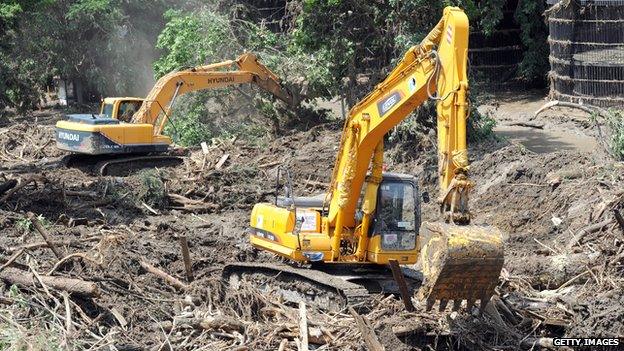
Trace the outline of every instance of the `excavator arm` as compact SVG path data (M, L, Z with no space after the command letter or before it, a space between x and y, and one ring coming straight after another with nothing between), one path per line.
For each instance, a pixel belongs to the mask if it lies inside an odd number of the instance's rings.
M470 225L471 215L468 206L468 195L474 184L468 177L469 167L466 140L466 123L468 108L467 94L468 90L467 63L469 26L467 17L461 9L447 6L440 21L420 44L409 49L395 69L367 96L352 108L346 121L331 182L328 221L332 229L331 252L333 261L340 261L344 228L354 228L357 224L356 210L362 186L366 184L361 210L362 215L355 258L359 261L365 260L370 238L368 234L377 203L378 187L382 180L383 136L427 100L435 100L437 105L439 202L442 222L422 223L419 231L420 261L425 281L420 291L421 298L427 299L427 307L431 308L436 300L440 300L440 308L444 308L453 299L455 309L465 298L470 306L479 299L483 308L494 291L503 263L502 235L495 227Z
M283 87L278 77L265 66L258 62L257 57L250 53L245 53L235 60L226 61L219 63L195 67L190 69L168 73L159 79L146 98L140 109L133 115L133 123L144 123L154 125L154 135L160 135L169 119L172 107L178 96L194 91L225 87L247 83L252 83L275 96L289 105L294 105L293 97L289 91Z
M446 221L469 224L470 216L467 205L467 194L473 183L467 178L468 164L466 145L467 92L468 86L466 71L468 44L468 20L464 12L457 8L447 7L440 21L420 44L409 49L395 69L367 96L352 108L346 121L331 182L331 202L329 206L329 221L334 227L333 247L337 256L343 227L353 227L355 220L355 213L359 195L372 159L373 154L377 155L377 165L382 161L384 135L426 101L434 98L437 102L437 113L440 197L439 201ZM371 213L374 208L376 189L372 189L366 200L372 206ZM373 167L371 178L379 180L381 176L381 167Z

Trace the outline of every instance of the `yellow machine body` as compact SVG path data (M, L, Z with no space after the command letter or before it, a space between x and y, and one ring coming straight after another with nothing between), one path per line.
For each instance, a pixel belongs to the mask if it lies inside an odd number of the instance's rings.
M299 262L314 261L333 262L331 235L331 227L327 218L322 216L322 198L311 199L303 198L308 204L321 205L312 207L296 207L301 198L282 198L273 203L260 203L255 205L251 213L250 225L252 232L251 241L253 245ZM407 198L406 205L401 208L403 212L408 211L407 216L401 216L403 229L398 226L386 233L380 225L373 225L366 236L369 238L363 251L365 256L341 255L340 262L387 264L390 259L396 259L402 264L411 264L417 262L419 251L417 229L420 223L420 210L418 200L418 190L414 178L408 175L394 174L384 174L381 188L393 186L409 190L407 196L397 196L392 201L400 201ZM361 236L362 225L354 229L344 228L343 237L349 247L356 247ZM369 209L377 213L378 222L382 221L381 210ZM365 195L378 197L377 193L370 192ZM365 202L370 203L378 201L373 198ZM294 200L295 208L291 206ZM389 245L395 248L390 250Z
M412 47L389 75L370 93L351 109L345 123L328 193L318 199L287 197L272 203L257 203L251 214L251 243L257 248L275 253L298 262L373 264L382 265L394 260L407 265L424 259L428 303L439 298L445 306L449 298L487 301L497 283L503 262L503 248L500 232L492 227L470 225L471 215L468 206L468 196L474 184L468 177L469 168L466 143L467 95L468 90L467 63L469 26L467 17L461 9L447 6L441 20L419 45ZM383 173L383 136L430 98L437 102L437 123L440 195L439 199L441 223L420 223L420 197L415 176Z
M154 135L154 125L147 123L129 123L133 115L141 106L143 99L137 98L119 97L121 98L107 98L103 100L99 115L82 114L69 115L67 120L56 122L56 135L57 147L67 151L94 155L120 153L137 153L166 152L172 141L167 135Z

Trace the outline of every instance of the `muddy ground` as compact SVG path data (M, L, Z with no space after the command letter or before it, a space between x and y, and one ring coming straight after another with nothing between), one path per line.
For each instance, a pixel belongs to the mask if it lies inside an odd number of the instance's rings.
M224 295L220 280L221 267L228 261L276 261L276 257L250 249L245 232L251 207L258 201L272 201L275 195L275 177L280 164L292 170L297 196L323 192L329 179L341 129L340 123L328 123L268 141L213 140L207 156L199 149L191 149L182 166L120 177L98 177L86 169L69 169L58 165L63 155L52 142L54 122L62 116L58 111L49 110L0 129L0 171L5 180L15 179L26 186L0 196L0 275L6 284L0 284L0 349L214 350L298 350L300 309L265 296L251 286ZM498 119L497 138L471 144L472 178L478 183L471 200L476 223L494 225L505 232L506 261L494 301L484 314L464 308L457 313L428 311L416 300L417 312L406 312L401 301L389 296L376 296L362 316L386 350L451 349L525 349L547 347L552 337L624 337L624 228L617 222L615 213L624 213L624 163L611 160L603 149L599 133L586 114L563 109L551 109L534 118L533 112L545 102L539 92L488 97L480 109ZM328 313L308 305L307 314L310 349L349 350L369 349L352 313ZM386 163L389 171L416 173L422 189L436 198L436 155L431 136L414 141L387 144ZM92 294L69 294L41 283L46 276L72 278L94 283L98 290ZM187 283L179 237L184 236L188 240L194 280ZM48 246L28 216L30 211L49 236L59 256ZM26 274L34 286L11 285L11 274ZM423 206L424 220L436 219L437 207L432 202ZM158 267L178 281L163 280L145 267Z

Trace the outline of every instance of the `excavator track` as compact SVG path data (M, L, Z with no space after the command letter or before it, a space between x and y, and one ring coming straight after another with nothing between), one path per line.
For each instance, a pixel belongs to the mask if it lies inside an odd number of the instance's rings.
M167 167L176 166L183 162L183 158L175 155L130 155L126 156L114 155L97 155L71 154L64 157L61 161L61 165L70 168L78 168L97 175L106 176L127 176L142 169Z
M108 175L113 176L127 176L137 171L147 168L155 168L170 167L180 165L184 160L178 156L167 156L149 155L147 156L138 156L121 158L98 162L95 166L95 169L98 174L104 176Z
M419 298L426 301L427 310L431 310L437 300L439 303L439 310L444 310L451 300L454 310L458 310L465 299L468 309L472 308L478 299L482 311L494 293L504 261L504 251L502 243L502 236L499 230L489 226L465 225L461 226L444 223L424 223L421 227L420 234L423 238L424 244L421 249L421 265L425 280L419 292Z
M345 264L325 264L316 269L295 267L283 264L253 263L245 263L239 262L226 265L223 270L222 279L228 290L239 290L242 281L246 281L263 293L276 295L287 302L296 303L303 301L329 311L340 311L350 306L360 310L368 310L368 300L376 293L398 294L398 288L394 283L391 272L387 268L369 265ZM419 275L406 274L410 290L414 291L420 284Z

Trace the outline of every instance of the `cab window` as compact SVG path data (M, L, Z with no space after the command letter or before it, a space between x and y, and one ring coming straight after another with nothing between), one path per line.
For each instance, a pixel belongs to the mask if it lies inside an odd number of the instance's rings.
M112 118L113 108L113 104L107 103L103 105L101 114L108 118Z
M408 182L381 182L379 194L377 208L376 232L382 236L382 248L385 250L411 250L415 247L417 216L416 190L414 185Z

